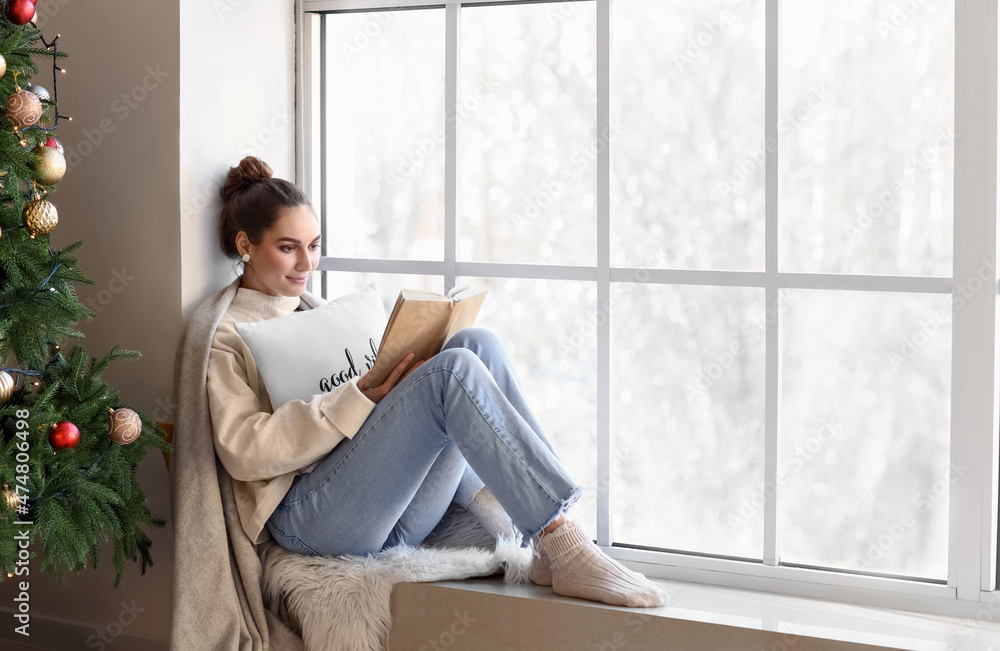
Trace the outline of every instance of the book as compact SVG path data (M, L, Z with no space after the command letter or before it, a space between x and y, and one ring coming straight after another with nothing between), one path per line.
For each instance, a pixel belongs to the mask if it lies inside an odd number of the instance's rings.
M461 286L453 289L446 295L425 291L404 289L400 292L389 318L379 346L374 364L368 374L367 388L381 385L400 361L410 352L414 352L414 363L428 359L439 352L446 342L458 331L474 324L487 293L485 288L470 286Z

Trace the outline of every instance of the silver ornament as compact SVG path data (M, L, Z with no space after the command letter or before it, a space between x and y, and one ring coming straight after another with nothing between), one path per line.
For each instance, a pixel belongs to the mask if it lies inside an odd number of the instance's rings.
M41 100L49 100L50 96L49 92L45 88L38 85L30 85L27 90L33 93Z

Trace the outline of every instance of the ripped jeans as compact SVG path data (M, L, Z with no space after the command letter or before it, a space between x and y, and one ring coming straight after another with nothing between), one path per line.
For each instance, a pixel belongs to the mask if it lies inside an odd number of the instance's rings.
M499 338L488 330L467 327L446 343L445 348L400 382L375 408L353 438L343 440L308 474L298 476L266 524L272 536L282 547L301 554L368 555L399 544L417 545L434 529L453 500L466 507L483 484L489 488L524 537L532 537L574 503L583 490L564 468L527 405L511 359Z

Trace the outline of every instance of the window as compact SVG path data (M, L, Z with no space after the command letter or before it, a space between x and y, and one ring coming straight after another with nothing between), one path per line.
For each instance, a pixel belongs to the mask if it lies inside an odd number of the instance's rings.
M997 28L987 0L925 0L907 3L750 0L686 3L675 0L569 0L561 2L386 2L378 0L304 0L301 43L304 71L300 178L321 208L324 225L323 291L332 296L377 279L388 306L403 285L441 290L469 281L491 289L480 320L507 340L540 419L571 470L588 490L575 515L618 558L639 563L648 574L824 594L833 586L847 599L942 610L943 601L993 599L996 567L996 152Z

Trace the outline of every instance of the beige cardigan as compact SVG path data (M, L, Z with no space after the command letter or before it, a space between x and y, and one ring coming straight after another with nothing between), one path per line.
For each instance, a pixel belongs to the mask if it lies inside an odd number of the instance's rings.
M239 288L216 329L208 363L207 385L216 452L232 480L237 509L244 532L256 544L271 538L265 524L301 470L309 470L346 437L353 437L376 405L357 389L357 377L329 392L315 395L308 402L292 400L274 409L250 350L235 328L235 323L260 321L292 313L300 304L299 297L275 297L253 289Z

